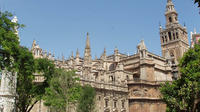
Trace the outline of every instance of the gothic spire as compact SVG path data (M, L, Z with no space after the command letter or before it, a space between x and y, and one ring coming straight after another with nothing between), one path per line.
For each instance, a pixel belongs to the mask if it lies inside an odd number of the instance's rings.
M90 49L90 42L89 37L89 33L87 31L87 35L86 46L87 49Z
M71 59L74 59L73 50L71 53Z
M64 64L65 58L63 54L62 52L62 61Z
M79 50L77 48L76 54L76 58L79 58L80 56Z
M101 59L104 59L105 61L106 57L106 48L104 48L104 51L101 57Z
M91 58L91 51L89 37L89 33L87 32L86 46L85 48L84 57L84 63L85 65L89 65L90 64L92 59Z

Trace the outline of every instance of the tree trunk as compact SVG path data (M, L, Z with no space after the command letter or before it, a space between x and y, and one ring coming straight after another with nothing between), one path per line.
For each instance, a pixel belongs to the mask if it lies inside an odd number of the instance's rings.
M196 99L195 99L193 107L192 112L195 112L197 107L197 105L200 101L200 98Z

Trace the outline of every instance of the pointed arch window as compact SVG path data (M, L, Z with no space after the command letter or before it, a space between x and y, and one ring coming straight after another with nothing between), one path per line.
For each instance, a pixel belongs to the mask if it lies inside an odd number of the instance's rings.
M170 54L171 57L174 57L174 53L172 51Z
M108 99L105 99L105 107L108 107L108 101L109 103Z
M162 35L162 41L164 44L164 37Z
M169 17L169 21L171 24L172 20L172 17Z
M169 39L171 42L172 38L171 32L168 32Z
M167 40L167 36L165 36L165 42L169 41Z
M176 39L175 34L174 32L173 34L173 40L175 40Z
M117 102L118 101L114 100L114 108L117 108Z

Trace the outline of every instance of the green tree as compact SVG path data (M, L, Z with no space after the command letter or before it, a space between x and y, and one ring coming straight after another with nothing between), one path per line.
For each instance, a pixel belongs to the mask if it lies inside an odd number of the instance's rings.
M196 110L200 111L200 45L195 45L194 48L190 48L184 55L180 61L179 67L181 76L178 80L174 81L171 83L167 82L166 84L162 85L161 90L162 95L163 93L163 99L166 103L168 107L168 111L171 112L178 112L182 111L189 112L196 112Z
M95 104L95 99L96 93L94 87L93 89L90 85L86 85L82 87L82 88L81 96L78 102L77 111L78 112L94 112Z
M15 33L16 30L14 29L22 27L24 25L22 25L15 23L12 22L11 19L14 16L11 13L7 12L1 12L0 10L0 48L1 52L0 59L0 70L5 69L7 69L9 71L16 71L17 69L17 57L19 50L19 39L17 35Z
M43 98L45 102L45 105L49 106L52 112L66 112L66 110L69 111L68 109L70 103L70 105L76 104L76 103L80 96L81 88L81 87L78 81L79 81L79 77L78 79L74 71L67 71L63 69L57 69L53 77L50 82L49 81L50 87L48 88L46 88L46 93L44 97Z
M45 93L45 88L47 88L49 86L47 82L51 79L51 77L54 73L54 66L53 62L52 62L47 59L34 59L31 52L27 49L26 48L22 48L21 51L18 56L19 56L19 60L18 66L19 64L19 70L17 73L17 93L16 102L17 110L21 112L30 112L34 105L39 101L40 101ZM36 83L34 82L35 76L34 74L38 74L43 76L44 78L44 82L40 83Z
M34 98L36 94L34 91L35 86L33 82L34 78L33 72L34 74L35 70L35 63L34 59L32 55L27 48L21 48L19 49L18 58L18 66L19 68L17 74L17 88L16 93L17 91L16 104L17 110L19 110L21 112L27 112L29 109L29 107L32 102L32 98Z
M51 77L54 72L54 66L53 62L52 62L47 59L34 59L32 53L26 48L19 45L19 38L17 34L16 36L16 30L24 26L17 23L14 23L10 20L14 17L11 13L7 12L2 12L0 10L0 61L0 71L5 70L13 74L17 74L17 88L16 93L17 91L16 102L16 106L18 111L23 112L30 112L30 111L35 103L36 103L41 99L45 92L45 88L49 86L47 82L51 79ZM38 73L43 75L44 77L44 83L40 84L35 84L34 82L35 76L34 78L34 73Z

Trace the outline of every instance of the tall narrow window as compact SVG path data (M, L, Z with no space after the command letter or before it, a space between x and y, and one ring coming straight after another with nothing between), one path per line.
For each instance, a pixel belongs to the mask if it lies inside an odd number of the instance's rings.
M125 106L125 102L126 101L122 100L122 108L126 107Z
M171 42L172 38L171 32L168 32L169 39Z
M167 36L165 36L165 42L167 42Z
M108 107L108 100L105 100L105 107Z
M164 44L164 37L162 35L162 41Z
M172 18L170 16L169 18L169 22L171 23L172 22Z
M175 34L174 32L173 34L173 39L175 40L176 39Z
M110 81L114 82L115 81L114 76L110 76Z
M176 32L176 33L176 37L178 40L179 36L178 32Z
M117 108L117 101L114 101L114 108Z
M99 102L101 100L101 96L99 96L98 98Z

